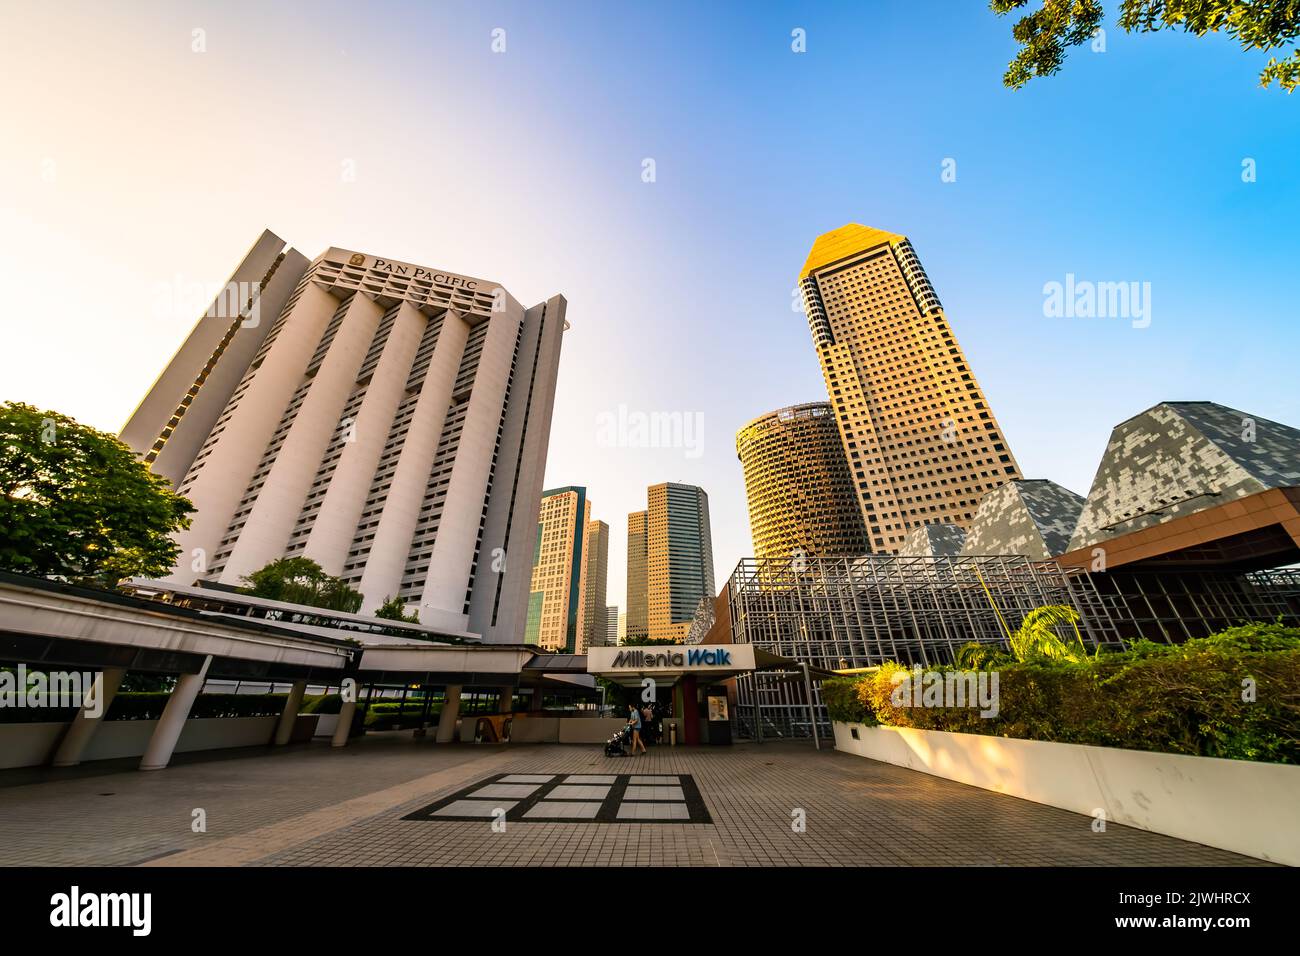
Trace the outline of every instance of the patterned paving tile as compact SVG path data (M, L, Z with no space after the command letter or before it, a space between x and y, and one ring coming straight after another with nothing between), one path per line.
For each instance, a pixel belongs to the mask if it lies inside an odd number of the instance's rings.
M664 803L660 804L644 803L625 803L619 806L618 815L619 820L680 820L684 821L689 819L689 810L684 803Z
M685 797L681 786L634 786L630 785L625 794L625 799L630 800L655 801L683 801Z
M494 783L470 791L465 795L476 799L497 799L506 798L521 799L530 796L541 788L541 784L533 784L529 785L517 784Z
M579 819L594 820L600 811L602 806L601 801L589 802L571 802L551 800L545 800L536 804L524 813L524 819Z
M449 804L434 812L435 816L459 818L468 817L472 818L485 817L493 817L501 810L510 811L516 804L516 802L467 799L462 799Z
M545 819L582 819L594 823L611 823L630 818L651 822L672 821L695 824L711 823L705 803L689 774L659 778L674 780L674 785L630 785L631 775L555 774L547 775L557 782L531 785L506 785L498 782L508 776L522 776L518 774L498 775L458 791L406 815L403 819L434 821L477 818L485 815L473 804L485 797L519 798L504 818L509 822L535 821ZM572 783L576 779L598 779L611 781L603 784ZM652 808L657 802L677 808L658 812Z
M602 801L608 796L612 786L586 785L572 785L564 784L556 787L545 795L544 799L582 799Z

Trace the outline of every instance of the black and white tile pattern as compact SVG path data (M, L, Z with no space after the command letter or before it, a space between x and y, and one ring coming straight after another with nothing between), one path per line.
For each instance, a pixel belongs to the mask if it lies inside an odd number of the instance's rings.
M493 775L402 818L408 820L439 821L502 819L509 822L556 821L605 823L628 822L648 823L659 822L708 824L712 822L699 791L691 776L682 774L516 774Z

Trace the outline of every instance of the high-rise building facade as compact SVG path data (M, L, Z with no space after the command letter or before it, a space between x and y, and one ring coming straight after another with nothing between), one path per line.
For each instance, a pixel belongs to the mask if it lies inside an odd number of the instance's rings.
M714 573L708 498L703 489L693 485L664 483L649 487L646 523L646 552L647 636L653 640L671 639L680 642L685 638L702 600L712 602L715 596Z
M800 288L812 337L820 362L872 551L897 552L911 528L934 522L949 522L964 527L973 519L980 497L1006 481L1022 477L1007 442L951 330L946 315L906 236L851 223L817 238L801 273Z
M396 595L430 627L480 635L485 641L518 642L524 631L531 566L510 551L528 552L546 458L565 311L562 296L526 309L495 282L334 247L310 261L265 231L124 428L121 437L197 506L192 525L177 537L182 552L168 580L234 583L278 557L305 556L363 592L363 613Z
M648 618L647 537L647 511L639 511L628 514L627 535L628 544L627 553L626 608L624 641L646 639L649 635Z
M737 432L736 448L744 473L755 558L786 562L800 558L864 554L869 550L861 512L831 405L819 402L798 405L770 412L745 425Z
M590 504L586 499L586 489L579 487L567 487L544 491L541 498L534 556L525 642L553 650L563 650L576 645L579 610L581 603L581 574L586 525L590 518Z
M597 520L588 520L585 526L580 581L580 602L575 653L584 655L588 647L601 645L605 642L607 623L607 583L609 528L605 522Z
M611 605L606 607L606 625L605 646L617 646L618 642L619 618L619 606Z

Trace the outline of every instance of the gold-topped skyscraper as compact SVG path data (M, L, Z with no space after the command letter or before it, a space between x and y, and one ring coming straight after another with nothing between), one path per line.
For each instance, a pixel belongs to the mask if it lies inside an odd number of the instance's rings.
M980 498L990 490L1021 475L1002 432L956 339L928 278L906 236L851 223L817 238L800 275L800 290L872 551L897 552L910 529L929 523L950 522L964 526L973 518Z

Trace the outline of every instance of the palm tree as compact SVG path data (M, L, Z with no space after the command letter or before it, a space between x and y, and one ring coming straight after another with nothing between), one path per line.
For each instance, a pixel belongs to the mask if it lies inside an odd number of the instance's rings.
M1087 651L1078 627L1079 615L1073 608L1061 605L1048 605L1032 609L1025 617L1017 630L1008 636L1011 651L1017 660L1023 662L1032 658L1042 658L1061 661L1080 662L1087 658ZM1057 634L1057 628L1067 623L1074 631L1074 640L1067 643Z
M1036 608L1026 614L1017 630L1013 634L995 602L977 566L975 573L1003 629L1013 656L1020 662L1033 658L1077 662L1087 658L1087 650L1078 627L1080 616L1074 608L1063 605L1048 605ZM1060 638L1056 628L1066 624L1074 631L1074 641L1068 643Z

